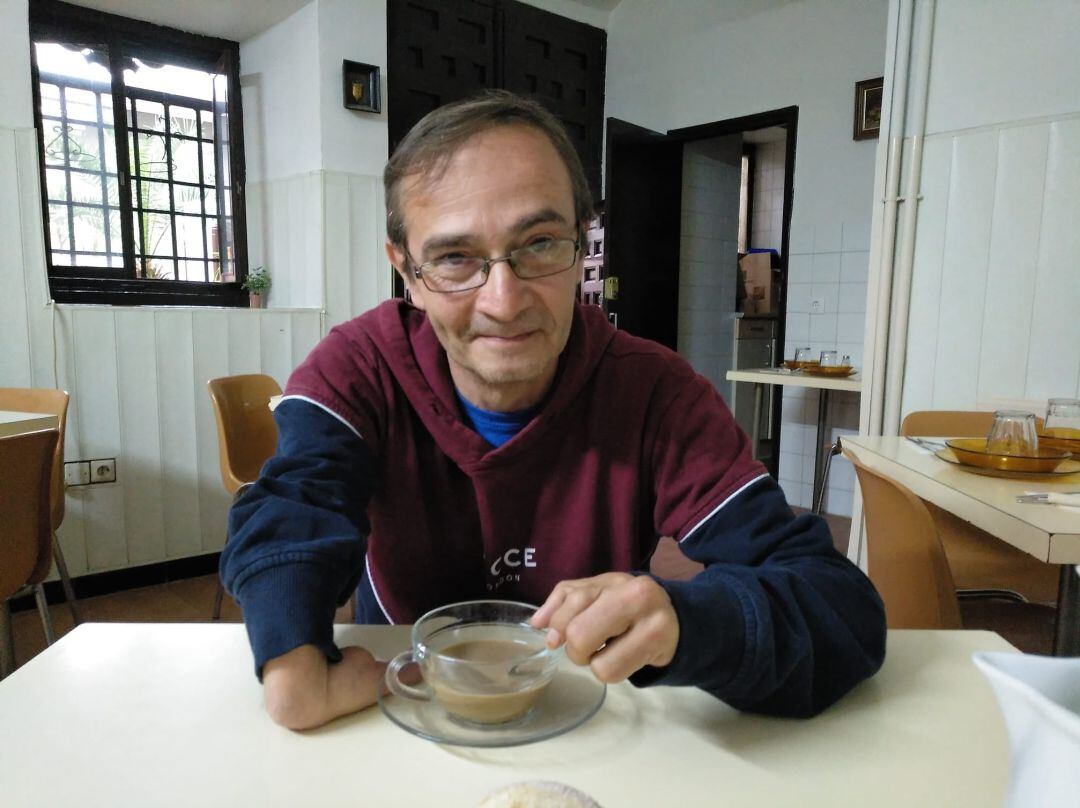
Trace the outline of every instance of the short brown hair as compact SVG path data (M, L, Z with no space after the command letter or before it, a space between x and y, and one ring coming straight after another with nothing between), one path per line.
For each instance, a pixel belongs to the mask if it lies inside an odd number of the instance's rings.
M557 118L539 103L503 90L491 90L477 96L445 105L431 112L414 125L390 158L384 172L384 183L387 212L387 236L393 244L403 248L406 240L405 222L402 211L402 184L411 175L441 172L459 147L472 137L486 130L505 125L526 125L538 130L548 138L564 163L569 173L574 202L576 223L580 227L593 216L593 200L579 157L564 128Z

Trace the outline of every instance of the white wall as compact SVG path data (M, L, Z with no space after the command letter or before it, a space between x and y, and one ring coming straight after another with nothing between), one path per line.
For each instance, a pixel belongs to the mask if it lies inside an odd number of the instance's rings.
M387 37L385 0L318 0L318 62L319 72L322 169L363 176L380 177L388 155L388 128L386 94ZM378 115L345 109L342 102L342 59L382 66L382 113Z
M1080 3L1048 0L1019 5L1003 0L951 0L938 3L934 21L925 152L917 223L902 411L931 408L967 409L992 406L997 401L1080 395L1080 86L1080 51L1076 46L1080 23Z
M7 69L0 71L0 127L13 128L33 126L31 82L25 80L30 70L30 57L28 43L28 0L0 0L0 20L5 21L0 27L0 57Z
M271 308L309 308L325 310L327 327L347 319L390 297L392 272L382 247L385 212L380 175L388 154L385 94L386 36L385 3L378 0L320 0L306 6L261 35L241 44L245 129L249 166L255 164L247 194L250 265L266 265L274 279L268 302ZM344 109L341 96L343 58L381 66L383 75L383 112L377 115Z
M660 131L731 118L792 105L799 107L789 268L790 276L786 355L799 343L821 349L835 347L861 361L876 141L852 141L854 82L883 74L887 0L802 0L798 2L718 3L704 0L658 3L647 0L622 0L609 16L606 114ZM784 397L780 481L792 504L810 506L817 395L793 393ZM851 512L851 476L834 468L827 509L840 514ZM858 420L852 395L834 395L831 432L856 430ZM812 299L822 301L825 310L811 314Z
M322 162L320 128L320 93L315 90L320 85L318 12L320 3L314 2L303 7L278 24L241 44L240 53L242 97L244 107L245 151L248 184L257 183L295 176L320 169Z

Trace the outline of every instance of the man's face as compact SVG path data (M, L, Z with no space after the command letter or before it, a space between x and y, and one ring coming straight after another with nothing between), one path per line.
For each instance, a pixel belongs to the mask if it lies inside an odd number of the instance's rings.
M482 132L459 147L439 179L407 178L402 197L402 213L406 228L408 252L417 265L451 254L495 258L505 256L515 249L546 239L578 238L569 173L548 138L531 127L511 124ZM531 280L519 280L505 261L492 266L486 283L478 289L445 294L432 292L411 273L404 252L387 242L388 255L405 280L415 304L425 311L446 353L455 385L465 398L482 408L500 411L518 410L539 402L549 386L570 331L576 285L581 275L581 253L567 272Z

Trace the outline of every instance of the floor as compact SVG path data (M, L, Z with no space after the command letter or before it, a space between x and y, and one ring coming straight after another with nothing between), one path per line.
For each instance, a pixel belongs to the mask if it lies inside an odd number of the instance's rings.
M213 574L80 600L81 615L84 622L204 622L210 620L217 580ZM1028 653L1051 653L1055 613L1048 607L1021 607L996 601L961 601L961 611L966 628L997 631L1015 646ZM46 647L37 611L20 611L12 616L16 665L22 665ZM684 557L673 540L663 539L652 561L652 570L661 577L683 579L692 576L701 566ZM846 552L851 520L842 517L826 516L835 543L840 552ZM67 605L57 604L49 607L55 635L60 638L74 626ZM227 596L223 604L221 620L228 622L241 622L241 609ZM338 612L338 622L349 622L347 607Z

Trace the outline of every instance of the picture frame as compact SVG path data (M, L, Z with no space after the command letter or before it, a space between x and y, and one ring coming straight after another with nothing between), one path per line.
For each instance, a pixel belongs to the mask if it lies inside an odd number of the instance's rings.
M853 140L875 139L879 136L880 128L884 77L880 77L856 82L855 88Z
M378 66L343 59L343 104L346 109L364 112L381 113L380 83L380 70Z

